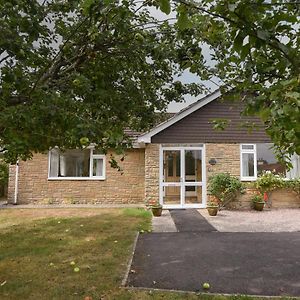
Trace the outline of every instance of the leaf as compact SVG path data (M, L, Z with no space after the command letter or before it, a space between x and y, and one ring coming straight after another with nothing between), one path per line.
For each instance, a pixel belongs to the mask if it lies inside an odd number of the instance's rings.
M262 109L259 114L261 119L265 122L266 121L267 121L270 115L270 109Z
M243 46L243 42L245 38L246 34L244 31L240 30L239 30L234 40L233 49L238 52L240 52L241 51Z
M182 30L186 29L191 28L192 25L188 17L188 15L186 7L183 5L179 5L177 9L178 14L177 15L177 24L180 30Z
M239 55L241 55L241 59L244 60L246 56L250 53L250 43L249 43L245 45L244 45L241 50L241 54Z
M228 4L228 7L229 11L234 12L237 7L237 6L236 2L235 4Z
M163 12L168 15L169 13L170 15L171 9L170 0L160 0L159 2L159 6L162 12Z
M262 40L267 41L269 40L270 36L269 32L268 32L264 30L257 30L257 37Z
M228 125L230 122L231 121L227 119L223 119L219 118L220 119L214 119L210 122L213 124L213 129L217 131L221 131L225 130Z
M84 15L88 15L90 10L90 9L95 2L95 0L86 0L82 2L81 6L83 10Z
M292 98L290 99L296 100L300 99L300 93L296 92L288 92L285 94L287 98Z

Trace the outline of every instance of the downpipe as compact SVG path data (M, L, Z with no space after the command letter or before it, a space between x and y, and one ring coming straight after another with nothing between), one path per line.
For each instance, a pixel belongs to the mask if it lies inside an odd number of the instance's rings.
M16 163L15 176L15 184L14 195L14 199L13 204L16 205L17 205L18 195L18 188L19 172L19 161L18 159Z

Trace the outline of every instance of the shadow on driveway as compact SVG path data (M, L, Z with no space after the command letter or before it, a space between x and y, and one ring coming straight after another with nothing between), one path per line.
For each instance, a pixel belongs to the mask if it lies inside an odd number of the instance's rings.
M215 293L265 295L279 295L300 296L300 233L232 233L210 232L180 232L178 233L160 233L144 234L139 237L131 268L134 272L130 273L127 284L128 286L169 289L192 291L202 291L202 284L207 281L211 286L210 292Z

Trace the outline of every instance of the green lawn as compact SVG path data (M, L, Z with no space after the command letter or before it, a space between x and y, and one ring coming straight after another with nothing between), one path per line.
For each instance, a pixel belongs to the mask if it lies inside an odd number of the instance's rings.
M136 232L140 230L149 230L151 226L151 215L142 209L14 209L12 210L0 210L0 299L109 299L232 299L244 299L248 297L228 297L185 294L178 293L129 290L120 287L127 265ZM78 273L73 270L79 268ZM70 264L75 261L75 265Z

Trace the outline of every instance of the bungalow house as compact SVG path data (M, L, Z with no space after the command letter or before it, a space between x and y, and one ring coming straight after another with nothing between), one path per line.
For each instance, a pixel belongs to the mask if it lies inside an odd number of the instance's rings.
M207 182L210 175L222 172L228 172L247 182L255 181L259 173L265 170L271 170L278 173L284 173L289 178L299 177L300 173L299 157L294 157L294 167L290 172L285 172L285 167L277 161L271 149L272 144L259 119L241 116L242 107L241 103L222 101L220 92L216 91L193 104L146 133L141 134L131 133L135 138L134 148L128 150L124 161L120 162L123 172L111 168L108 162L110 153L105 156L93 149L60 151L56 149L51 150L48 154L36 154L31 161L20 162L19 166L11 166L10 170L8 194L8 202L24 204L79 203L128 204L144 203L150 200L162 203L165 208L201 208L206 206L207 201ZM300 207L300 199L294 195L278 194L277 199L278 206ZM224 131L217 131L213 129L213 119L226 119L230 122ZM255 122L258 127L251 132L241 124L247 122Z

